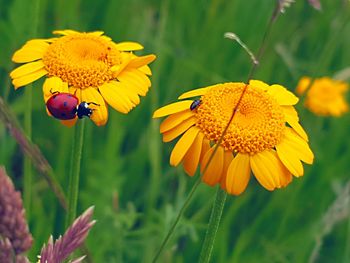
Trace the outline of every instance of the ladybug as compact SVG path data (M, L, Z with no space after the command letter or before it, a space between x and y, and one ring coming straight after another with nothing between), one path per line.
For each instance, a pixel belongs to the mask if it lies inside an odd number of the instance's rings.
M198 108L202 102L200 99L196 99L198 100L194 100L190 106L190 110L192 111Z
M56 93L52 93L54 94L47 100L46 105L48 110L51 114L54 117L61 120L69 120L74 119L77 115L80 120L84 116L90 117L94 109L89 108L89 104L99 105L92 102L89 103L85 102L81 102L79 105L79 100L75 95L68 93Z

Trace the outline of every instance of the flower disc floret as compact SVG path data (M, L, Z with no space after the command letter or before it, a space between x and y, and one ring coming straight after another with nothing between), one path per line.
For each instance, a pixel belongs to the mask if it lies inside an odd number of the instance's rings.
M69 35L60 38L49 46L43 57L43 62L47 71L49 76L55 76L60 78L71 86L83 88L92 86L96 87L114 78L114 73L111 69L113 66L121 64L121 58L120 53L111 42L102 37L84 33L79 33L75 34Z
M271 149L280 142L285 128L285 119L282 109L278 103L262 89L253 86L249 86L244 95L231 124L222 142L222 146L227 150L243 153L247 153L252 154L261 152L267 149ZM218 85L210 90L201 98L202 102L195 115L198 120L196 124L209 140L217 142L224 130L231 116L233 108L236 106L245 86L243 83L228 83Z

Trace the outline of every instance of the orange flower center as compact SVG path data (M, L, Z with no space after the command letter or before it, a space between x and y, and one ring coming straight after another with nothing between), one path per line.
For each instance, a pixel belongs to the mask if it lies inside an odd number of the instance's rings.
M113 72L111 69L112 66L121 64L121 59L120 52L114 47L113 42L109 41L107 37L96 36L84 33L78 33L59 38L50 45L43 57L43 62L47 71L49 76L56 76L60 78L71 86L82 88L89 87L96 87L114 78Z
M247 89L242 99L238 109L228 130L221 144L227 150L243 153L248 153L252 154L260 152L266 149L271 149L280 142L285 128L285 119L282 109L275 99L261 89L250 85ZM201 99L202 101L195 114L197 118L197 125L203 132L208 139L217 142L222 134L241 95L245 85L244 83L227 83L217 85L209 90Z

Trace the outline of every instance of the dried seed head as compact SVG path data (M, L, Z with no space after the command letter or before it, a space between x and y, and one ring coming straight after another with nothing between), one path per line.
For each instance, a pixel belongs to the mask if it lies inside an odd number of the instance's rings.
M10 178L8 177L4 168L0 166L0 235L5 238L7 238L10 242L16 255L20 254L28 250L32 245L33 240L31 235L29 231L27 222L25 218L25 211L24 211L20 193L16 191L12 182Z
M95 221L91 219L93 212L93 207L90 207L79 217L74 221L72 225L65 233L65 234L54 242L52 236L50 237L47 245L44 245L41 251L40 260L41 263L48 263L46 262L55 263L59 263L63 261L75 250L83 243L88 234L90 229L95 223ZM81 262L84 256L73 261L75 263Z
M0 238L0 262L3 263L12 263L14 255L13 250L11 243L8 238L3 238L5 239Z

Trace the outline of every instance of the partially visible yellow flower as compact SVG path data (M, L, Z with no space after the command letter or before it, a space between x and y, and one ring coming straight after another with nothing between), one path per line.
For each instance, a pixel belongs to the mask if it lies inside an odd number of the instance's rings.
M317 115L324 116L340 116L349 110L349 106L345 98L346 93L348 89L348 84L345 82L336 80L326 77L315 79L310 87L311 78L307 77L300 78L296 91L299 95L306 94L305 102L305 106L311 111Z
M304 175L302 162L312 164L314 156L309 147L307 134L299 123L298 115L293 106L298 102L298 98L281 85L268 85L260 81L252 80L249 84L233 120L218 149L202 178L205 183L212 186L218 184L230 194L239 195L246 189L252 171L255 177L264 188L271 191L285 186L291 182L293 175L297 177ZM200 164L202 172L214 150L215 146L223 132L238 101L246 84L242 83L224 83L194 90L182 94L178 99L186 99L163 107L155 111L153 117L156 118L168 116L160 125L160 131L163 135L163 142L169 142L182 135L175 145L170 157L170 164L176 166L182 163L186 172L192 177L195 173L197 168ZM193 97L201 97L196 100L188 100Z
M108 117L107 104L120 112L127 113L141 102L139 96L145 96L151 85L149 78L151 71L147 65L156 59L156 55L136 56L133 51L144 49L140 44L133 42L127 42L115 43L100 31L96 32L84 33L71 30L61 30L52 32L61 36L56 38L44 39L34 39L29 41L14 54L12 60L18 63L27 63L12 71L10 75L15 89L26 85L44 76L48 76L43 86L44 98L45 102L56 92L73 94L78 97L79 101L92 102L97 105L91 104L93 111L91 118L98 126L106 124ZM76 119L61 122L67 125L73 125Z

